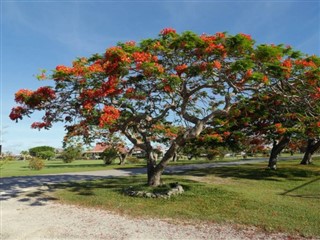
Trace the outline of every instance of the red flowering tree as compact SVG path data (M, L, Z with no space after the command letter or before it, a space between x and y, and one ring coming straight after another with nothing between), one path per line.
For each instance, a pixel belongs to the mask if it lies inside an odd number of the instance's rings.
M319 127L318 123L320 119L319 90L320 70L319 72L320 63L319 58L315 56L300 57L301 54L295 53L296 59L288 58L283 61L278 60L270 62L279 62L276 66L274 63L268 77L271 81L266 88L262 89L259 93L252 96L252 98L243 99L233 106L231 113L233 129L240 129L246 136L259 135L272 143L272 147L270 155L268 167L272 169L276 169L277 159L279 154L289 143L293 137L295 140L308 137L313 139L319 136Z
M102 135L116 132L123 135L134 145L144 150L147 154L148 185L155 186L160 185L162 173L171 158L188 140L198 136L212 120L231 114L230 108L240 100L248 98L264 89L284 94L288 89L281 88L281 84L299 78L301 82L305 81L303 68L292 76L292 59L302 59L290 47L262 45L256 46L250 36L245 34L229 35L222 33L211 35L200 35L190 32L178 33L173 29L168 28L161 31L157 38L144 40L139 43L132 42L120 43L114 47L108 48L104 54L78 59L70 66L58 66L48 78L54 80L54 87L48 87L35 91L19 91L16 95L16 99L20 106L14 108L10 116L13 121L30 115L35 111L44 111L43 122L33 124L32 128L50 128L54 122L64 122L68 131L66 138L79 135L90 141L95 137L93 133L97 131ZM160 160L156 161L155 154L158 144L164 140L157 138L160 132L166 131L168 149ZM180 126L174 130L164 127L169 121L171 126ZM313 82L312 71L307 78Z

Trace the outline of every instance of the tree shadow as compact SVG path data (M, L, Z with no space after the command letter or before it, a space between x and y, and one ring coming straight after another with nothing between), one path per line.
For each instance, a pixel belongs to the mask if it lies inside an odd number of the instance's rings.
M318 191L311 194L310 193L306 194L302 194L294 193L298 190L300 190L312 184L317 184L318 187L319 185L319 191L320 189L320 184L318 183L320 180L320 178L316 178L312 180L300 185L296 187L286 191L280 194L280 195L294 197L303 198L307 198L320 199L320 192Z
M283 167L276 170L270 170L263 167L259 167L248 164L245 165L237 166L220 167L216 168L210 168L198 170L192 170L178 174L181 175L186 175L184 174L195 176L201 176L214 175L218 177L225 178L236 178L256 180L278 181L289 180L299 181L311 177L315 177L319 175L317 172L305 169L293 168L289 168Z
M112 185L120 185L118 178L121 176L134 176L136 174L141 174L145 173L146 169L137 169L131 168L121 170L106 172L103 170L100 172L92 172L80 173L48 175L29 176L17 177L6 177L0 179L0 202L9 200L14 198L21 202L28 203L33 206L40 206L51 200L56 200L56 199L46 195L57 190L57 187L72 187L74 191L78 191L78 195L85 195L89 196L93 194L91 190L94 188L105 188L116 187ZM91 181L100 179L114 179L110 185L97 181L98 182ZM128 181L135 182L131 178L123 178L122 182L126 185ZM36 195L37 192L41 193L41 197ZM25 195L30 193L31 190L32 195Z

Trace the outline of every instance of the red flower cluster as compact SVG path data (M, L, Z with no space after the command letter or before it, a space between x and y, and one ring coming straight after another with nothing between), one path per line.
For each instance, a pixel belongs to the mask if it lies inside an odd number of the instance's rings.
M245 78L250 78L252 76L253 72L253 71L254 70L250 69L248 70L247 70L245 74Z
M221 64L218 60L214 60L216 61L213 61L213 66L214 68L221 69Z
M128 55L121 47L117 46L116 47L112 47L108 49L107 50L105 54L106 59L114 62L123 62L130 63L131 61Z
M208 44L214 42L217 38L216 36L212 36L204 34L203 33L200 37L201 40Z
M161 30L160 34L164 36L169 34L172 33L176 33L176 30L172 28L166 28L162 30Z
M187 70L188 66L185 64L181 65L179 65L175 67L175 71L176 70L178 75L180 75Z
M24 104L32 108L36 107L42 103L48 101L55 99L55 92L49 87L41 87L34 91L23 89L19 90L15 95L15 100L17 103Z
M208 47L206 47L204 51L206 52L204 53L211 53L216 50L219 50L220 52L224 52L225 50L224 46L221 44L210 43Z
M126 45L131 46L135 46L136 44L136 42L134 41L129 41L125 43Z
M16 93L15 94L15 101L18 103L22 104L26 102L29 97L33 94L33 91L26 89L21 89Z
M269 83L269 79L265 74L262 78L262 82L266 84Z
M165 92L173 92L173 90L171 86L169 85L165 85L163 89L164 89Z
M65 74L71 74L73 71L71 67L63 66L64 65L60 65L56 67L56 71L59 72L61 72Z
M42 99L40 100L44 100L46 101L55 99L56 95L55 96L55 91L50 88L45 86L46 87L41 87L36 90L33 94L34 95L40 98Z
M291 77L290 76L292 65L292 63L290 59L287 59L283 61L282 65L285 69L284 68L285 77L287 78Z
M88 67L88 71L92 73L95 73L104 72L104 70L102 64L100 60L99 60L95 62L90 66Z
M51 126L52 125L48 122L34 122L33 124L32 122L31 128L35 129L39 129L40 130L42 128L46 128Z
M13 120L22 119L22 115L26 113L27 111L26 109L20 106L19 106L12 108L11 112L9 116L10 119Z
M317 67L315 63L313 61L301 60L297 60L296 59L295 64L298 65L305 67Z
M215 35L219 38L225 38L225 34L222 32L217 32Z
M252 40L251 35L240 33L240 35L247 39L251 41Z
M285 133L286 132L286 128L283 128L281 123L278 123L274 124L274 125L276 129L276 133L281 134Z
M120 111L117 109L111 106L105 106L103 110L103 112L100 118L99 125L102 128L106 126L104 125L109 125L115 122L120 116Z
M210 140L214 140L218 142L222 142L223 140L222 136L217 133L211 133L213 134L208 134L205 138L210 141Z
M152 61L152 55L150 53L142 52L134 52L132 55L132 56L134 60L137 64L140 64L144 62L148 62ZM158 59L153 59L156 60Z

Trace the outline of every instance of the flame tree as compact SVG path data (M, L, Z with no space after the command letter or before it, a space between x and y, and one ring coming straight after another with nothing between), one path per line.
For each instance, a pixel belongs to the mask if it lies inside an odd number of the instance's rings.
M298 80L304 82L304 78L299 79L305 72L303 67L300 72L291 73L292 62L301 58L298 53L289 47L270 45L255 45L255 41L247 34L229 35L225 33L207 34L198 35L189 31L179 34L174 29L168 28L162 30L156 38L143 40L138 43L132 41L118 44L107 49L104 54L75 60L71 66L57 66L49 77L43 74L38 77L52 80L54 87L42 87L35 91L21 90L16 93L15 99L19 106L13 108L9 118L18 120L25 116L29 116L36 111L42 111L44 115L41 122L34 122L31 127L48 129L56 122L64 122L67 130L66 139L75 136L82 136L88 142L95 137L95 132L99 132L100 136L115 133L125 136L132 144L144 150L147 154L147 165L148 185L153 186L161 185L161 175L169 161L179 149L190 139L197 137L213 119L219 119L235 112L229 109L240 100L248 98L262 90L283 93L284 98L291 96L281 85L286 82L285 86L294 85ZM170 137L168 149L162 158L156 161L155 153L159 137L159 130L165 131L166 137ZM173 131L160 127L168 123L175 127ZM319 85L310 75L310 81L314 81L313 88Z

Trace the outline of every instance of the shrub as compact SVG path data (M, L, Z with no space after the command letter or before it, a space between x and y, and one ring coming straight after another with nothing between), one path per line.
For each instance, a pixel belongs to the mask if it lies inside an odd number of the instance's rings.
M101 155L102 158L105 164L107 165L111 164L113 160L114 160L118 157L118 153L116 149L112 148L108 148L110 149L106 149Z
M137 157L133 156L128 156L126 160L128 160L126 161L133 164L140 163L140 161Z
M43 159L39 158L32 158L34 159L30 159L29 162L29 168L33 170L41 170L45 165L45 163Z
M70 146L66 148L65 148L63 152L62 151L61 156L63 160L63 162L67 163L71 163L72 162L77 158L81 156L81 149L77 147Z

